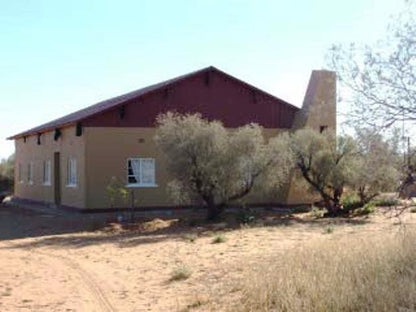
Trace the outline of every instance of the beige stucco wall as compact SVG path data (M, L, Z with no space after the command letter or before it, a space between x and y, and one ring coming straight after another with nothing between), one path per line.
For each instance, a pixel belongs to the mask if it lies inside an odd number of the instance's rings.
M67 206L79 208L85 208L85 196L86 192L85 173L85 136L75 137L75 127L69 127L61 130L63 135L56 141L54 141L54 133L50 132L42 134L41 139L41 145L37 145L37 136L28 136L25 143L23 138L15 140L16 155L15 164L16 168L15 173L15 197L39 201L54 204L54 152L60 152L60 162L61 204ZM77 162L77 178L78 182L76 187L66 187L67 175L67 163L69 158L75 158ZM51 185L43 185L43 162L47 160L51 160ZM33 162L33 184L28 184L28 163ZM19 182L19 164L21 165L22 171L23 183Z
M137 206L164 206L169 205L168 197L165 190L166 188L167 174L165 169L163 158L158 155L153 139L155 132L155 128L93 127L85 128L85 137L87 142L86 155L87 162L86 170L87 180L86 180L88 191L86 200L88 208L106 208L110 207L110 203L106 189L110 182L112 177L116 177L122 184L127 184L127 158L142 158L144 157L155 158L156 166L156 181L157 187L137 188L132 188L137 202ZM120 202L115 204L115 208L126 207L125 203Z
M134 192L134 197L137 201L136 206L152 207L157 206L169 206L173 204L166 189L168 183L171 179L166 170L165 161L162 155L158 152L153 140L156 128L118 128L96 127L85 128L86 148L86 159L87 207L92 209L99 208L110 208L110 201L106 189L110 182L112 177L116 177L122 184L127 184L127 158L155 158L156 164L156 181L157 187L135 188L129 189ZM247 199L248 202L270 202L276 199L269 196L265 197L265 194L254 194ZM269 138L283 131L276 129L265 129L265 137ZM125 203L120 201L114 205L116 208L125 206ZM130 205L130 199L127 204Z

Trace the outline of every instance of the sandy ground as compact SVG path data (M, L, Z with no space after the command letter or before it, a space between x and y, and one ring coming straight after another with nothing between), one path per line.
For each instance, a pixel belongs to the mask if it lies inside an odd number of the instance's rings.
M96 220L90 217L30 211L19 207L0 207L0 311L201 311L222 310L217 305L220 301L239 300L239 291L235 289L236 281L243 276L246 269L255 265L265 257L276 256L292 248L299 248L313 239L336 239L343 235L366 235L384 231L395 231L399 226L398 220L380 212L369 218L326 220L316 221L304 214L293 216L282 216L269 213L260 224L252 227L241 227L222 224L189 226L187 221L178 221L174 218L143 223L129 230L122 229L117 226L105 226L107 220L103 218ZM172 271L181 266L186 266L192 273L187 280L171 281ZM408 213L401 218L408 224L416 222L416 214ZM227 238L223 243L213 244L212 240L220 232Z

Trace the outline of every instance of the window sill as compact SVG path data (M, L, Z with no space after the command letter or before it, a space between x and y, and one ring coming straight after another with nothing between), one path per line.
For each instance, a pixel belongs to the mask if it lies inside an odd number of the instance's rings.
M51 183L43 183L43 186L51 186Z
M67 184L66 187L71 188L77 188L77 184Z
M142 184L136 183L134 184L127 184L126 187L129 188L154 188L159 186L156 184Z

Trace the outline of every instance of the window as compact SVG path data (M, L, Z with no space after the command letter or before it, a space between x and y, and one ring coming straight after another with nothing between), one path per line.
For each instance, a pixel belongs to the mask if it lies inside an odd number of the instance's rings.
M22 164L20 163L18 163L18 179L19 183L23 183L24 181L23 175Z
M322 133L329 127L326 125L321 125L320 128L320 133Z
M51 185L51 161L49 160L45 160L43 164L43 184L48 186Z
M77 164L76 159L68 159L67 170L67 186L69 187L73 187L77 186Z
M30 162L28 165L27 177L28 183L28 184L32 185L33 183L33 162Z
M129 158L127 165L127 176L128 186L151 187L157 186L155 183L155 160L152 158Z

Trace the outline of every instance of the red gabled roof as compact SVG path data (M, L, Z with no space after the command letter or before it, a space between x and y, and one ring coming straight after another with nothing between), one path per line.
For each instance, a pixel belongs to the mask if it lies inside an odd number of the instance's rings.
M212 66L177 77L155 84L103 101L97 103L93 105L49 122L9 137L8 140L16 139L22 137L50 131L59 128L76 124L77 122L81 122L85 119L108 110L113 109L131 100L137 99L152 92L158 91L186 79L205 72L214 71L223 75L228 78L236 81L248 88L254 90L274 99L285 105L289 105L292 109L299 110L299 108L268 93L232 76Z

